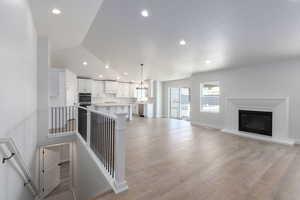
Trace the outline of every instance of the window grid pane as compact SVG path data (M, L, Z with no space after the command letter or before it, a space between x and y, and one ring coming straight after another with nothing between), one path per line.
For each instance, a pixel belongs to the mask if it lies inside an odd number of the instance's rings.
M200 107L200 111L203 112L219 112L220 110L219 102L220 90L219 84L216 82L214 83L207 83L201 84L201 90Z

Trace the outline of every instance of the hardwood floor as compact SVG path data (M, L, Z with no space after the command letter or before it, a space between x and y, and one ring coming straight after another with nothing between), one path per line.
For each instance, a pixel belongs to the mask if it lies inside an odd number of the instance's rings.
M146 119L138 118L128 124L128 128L126 132L127 141L126 170L129 187L128 191L118 195L110 193L103 196L98 200L148 200L152 199L159 200L265 200L299 200L300 190L300 160L299 147L292 147L249 139L222 133L216 130L199 127L192 127L189 122L165 119Z

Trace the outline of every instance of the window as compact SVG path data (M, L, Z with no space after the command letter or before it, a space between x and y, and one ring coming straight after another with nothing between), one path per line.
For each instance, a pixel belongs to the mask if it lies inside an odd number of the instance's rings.
M203 112L209 112L218 113L220 110L219 99L220 95L220 91L219 82L215 81L217 82L211 82L201 83L200 86L200 111Z
M189 120L190 118L190 89L188 88L169 88L169 117L172 118L178 119Z

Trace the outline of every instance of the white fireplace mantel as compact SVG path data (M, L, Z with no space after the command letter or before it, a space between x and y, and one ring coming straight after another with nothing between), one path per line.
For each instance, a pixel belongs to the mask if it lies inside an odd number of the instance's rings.
M296 142L289 138L289 100L288 96L283 98L226 98L225 103L225 122L223 132L251 138L280 143L292 145ZM273 137L265 136L253 133L247 133L238 131L238 110L268 111L273 113Z

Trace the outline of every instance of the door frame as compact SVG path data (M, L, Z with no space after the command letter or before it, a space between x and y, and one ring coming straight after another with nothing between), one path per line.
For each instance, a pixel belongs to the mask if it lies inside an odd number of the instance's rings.
M73 171L73 142L64 142L66 143L61 143L49 145L40 146L39 149L39 190L42 195L43 196L48 194L43 194L44 192L44 174L43 176L44 165L43 160L44 162L44 148L51 147L53 147L65 145L69 145L69 163L70 161L69 175L71 179L70 183L71 185L69 186L73 187L74 182Z
M189 91L189 99L191 99L191 89L188 87L169 87L168 90L168 117L172 119L175 119L182 120L181 114L182 110L181 108L182 106L181 101L181 97L182 89L188 89ZM179 89L179 116L177 117L171 117L171 90L172 88ZM191 100L189 103L191 104ZM190 115L189 118L190 120Z

